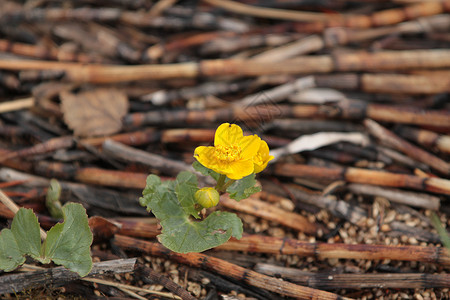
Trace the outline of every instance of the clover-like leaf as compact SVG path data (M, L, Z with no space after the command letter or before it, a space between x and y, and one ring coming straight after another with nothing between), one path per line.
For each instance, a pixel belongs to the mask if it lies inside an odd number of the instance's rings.
M62 209L64 216L64 223L57 224L49 230L45 244L43 255L41 259L45 261L49 259L77 273L81 276L86 276L90 271L92 267L92 260L90 254L90 246L93 240L92 234L88 224L88 219L85 210L82 205L75 203L67 203Z
M189 197L183 193L192 193L190 197L194 197L196 189L192 188L183 190L183 187L188 181L190 186L194 181L191 175L180 173L176 181L167 181L161 182L158 176L151 174L147 180L147 185L140 200L141 205L147 206L160 221L162 228L162 234L158 236L161 243L166 247L173 251L182 253L193 252L200 252L215 247L224 243L232 236L237 238L241 238L243 229L241 220L235 214L226 212L215 212L202 221L197 221L190 217L191 213L183 208L179 197L183 199Z
M258 192L262 190L261 189L260 187L255 186L256 182L255 178L255 174L251 174L241 179L236 181L228 187L226 191L229 193L229 197L238 201L242 200L247 198L253 194Z

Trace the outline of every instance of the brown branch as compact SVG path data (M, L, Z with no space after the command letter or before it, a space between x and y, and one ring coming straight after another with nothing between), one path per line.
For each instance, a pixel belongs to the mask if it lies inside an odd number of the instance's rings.
M202 111L194 110L162 110L147 112L132 113L125 116L123 121L125 126L136 127L147 125L158 125L165 124L165 126L187 124L192 125L209 124L234 120L241 122L267 122L274 119L280 119L287 118L292 119L321 117L349 119L352 120L360 120L366 117L379 121L407 124L427 125L446 128L450 127L450 114L444 110L430 110L411 108L410 106L371 104L361 101L343 101L325 105L267 105L247 106L244 111L241 107L211 109Z
M204 60L198 63L193 62L159 65L116 66L108 65L85 65L74 63L69 63L46 61L20 60L0 59L0 69L11 70L40 70L49 69L65 71L65 79L74 82L107 83L124 82L138 80L156 80L178 78L214 77L227 75L240 76L255 76L279 74L298 74L327 73L335 71L345 72L352 71L377 71L400 70L422 68L439 68L450 67L450 51L443 49L431 50L384 51L372 53L341 53L333 55L307 56L299 57L278 62L265 62L249 59L232 59Z
M239 240L231 239L226 243L215 248L216 250L245 251L258 253L279 254L286 254L297 255L305 257L314 257L321 260L329 258L381 260L386 259L405 261L414 261L432 263L450 266L450 256L446 248L436 247L408 246L376 245L356 244L347 244L337 243L333 244L325 243L310 243L288 238L281 239L281 238L257 235L245 235Z
M450 164L443 160L410 143L405 140L401 138L391 131L385 128L376 122L367 118L364 123L369 132L377 138L391 147L406 154L411 157L423 163L428 165L437 170L445 175L450 175Z
M116 235L115 240L115 244L122 248L133 250L141 251L150 255L157 256L164 256L179 263L186 264L195 267L200 267L220 274L226 277L241 281L253 286L271 291L287 296L303 299L349 299L334 294L293 284L275 279L241 267L222 260L199 253L191 253L183 254L170 251L159 244L136 239L120 235Z
M343 73L339 74L315 75L316 86L340 89L355 90L361 90L368 93L413 94L435 94L449 91L450 80L448 76L441 76L421 74L414 75L404 74L373 74L367 73L363 74Z
M80 279L80 276L76 273L69 270L64 267L57 267L55 268L50 268L26 273L12 274L0 276L0 294L11 293L15 293L26 289L35 288L43 286L54 287L60 286L72 281ZM121 259L94 263L91 271L88 276L107 273L111 272L115 274L119 273L132 272L136 262L136 258L129 259Z
M379 196L387 198L390 201L402 204L434 210L439 210L440 203L440 199L437 197L432 195L421 193L409 192L396 189L392 189L370 185L364 184L359 184L353 183L346 186L350 191L354 193L373 196Z
M151 167L157 169L166 174L176 176L179 172L184 171L193 170L191 166L183 162L179 161L171 160L159 155L149 153L145 151L133 148L117 142L110 140L106 140L103 144L103 151L105 154L121 160L123 161L130 162L140 163Z
M108 139L125 144L131 146L136 146L143 145L158 141L160 137L160 132L155 130L154 128L146 128L134 132L130 132L109 136L92 138L88 138L80 139L78 143L82 146L84 144L95 146L101 146L104 141Z
M238 202L228 197L228 195L222 195L220 201L220 205L227 207L227 208L254 215L263 218L267 220L276 222L284 226L309 234L316 234L320 226L317 225L310 222L304 217L298 214L281 209L275 206L259 200L255 198L248 198ZM326 228L322 228L323 232Z
M113 170L104 169L92 167L78 167L77 165L54 162L41 161L36 163L35 167L35 171L37 174L45 176L49 178L53 177L64 180L72 180L88 184L105 186L129 188L141 189L145 188L147 175L149 174L144 173Z
M325 28L332 27L364 28L389 25L396 24L411 19L433 15L437 15L449 10L449 5L448 1L440 1L433 2L423 2L409 5L405 7L389 9L376 12L370 15L353 15L350 17L339 20L335 20L331 19L325 22L314 22L306 24L297 25L296 28L298 32L306 32L310 33L315 32L322 32Z
M20 55L36 58L43 59L70 61L75 61L85 63L101 63L101 60L82 53L70 53L61 49L57 49L50 47L39 46L26 44L22 43L12 42L8 40L0 39L0 51L5 52L9 52Z
M384 273L376 274L338 274L329 272L321 273L316 273L301 271L297 269L277 266L268 264L258 263L255 267L255 271L272 276L278 276L298 284L305 285L315 288L327 290L338 289L384 288L386 289L391 288L397 289L416 288L444 288L450 286L450 274L444 274L409 273L395 274L388 274Z
M344 180L348 182L355 183L371 184L376 185L394 187L408 188L445 194L450 195L450 180L439 178L424 178L412 175L392 173L384 171L372 170L350 167L337 167L331 168L297 164L279 163L272 167L274 174L280 176L300 177L307 178L326 179L334 181L339 180Z
M337 217L342 218L354 224L357 224L367 217L367 214L365 210L358 206L352 205L345 201L341 200L336 200L335 197L316 194L311 193L299 188L297 185L291 185L286 187L287 191L298 201L312 205L320 208L325 209Z
M179 296L184 300L193 300L197 299L193 296L185 289L171 280L167 277L142 264L137 264L135 272L140 276L147 281L158 284L163 285L166 289Z
M0 163L6 160L19 157L36 155L37 154L41 154L51 152L58 149L68 148L72 147L75 143L73 136L64 136L62 137L53 138L42 143L40 143L31 147L16 151L11 152L5 155L0 159Z
M136 197L129 193L123 193L118 191L114 191L104 188L91 186L72 182L60 181L60 183L63 189L68 190L82 203L89 209L96 208L101 208L103 213L106 209L115 212L119 212L123 214L129 213L133 214L142 215L146 214L145 210L140 206L136 200ZM25 180L24 185L32 187L49 187L49 179L43 177L32 175L7 168L0 168L0 180L8 181L9 180Z
M394 130L401 136L418 143L428 148L436 148L440 151L450 154L450 135L440 135L432 131L427 130L423 129L419 129L410 127L403 126Z
M211 5L226 9L233 12L257 17L286 20L303 22L306 21L325 21L330 18L334 20L343 18L339 15L332 16L325 14L313 12L307 12L277 9L260 7L256 7L233 1L225 0L202 0Z
M326 27L341 27L364 28L375 26L380 26L394 24L410 19L425 16L438 14L448 10L447 1L439 2L426 2L415 4L402 8L397 8L376 12L369 16L365 15L346 15L340 14L334 15L309 12L257 7L233 1L225 0L203 0L212 5L220 7L233 12L257 17L295 21L300 22L317 21L309 24L302 24L296 27L303 32L314 32L321 31Z

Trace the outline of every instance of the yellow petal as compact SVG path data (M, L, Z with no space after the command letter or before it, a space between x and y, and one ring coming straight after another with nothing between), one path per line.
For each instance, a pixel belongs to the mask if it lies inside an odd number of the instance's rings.
M242 159L252 159L257 153L260 146L261 139L256 135L251 135L253 136L246 136L241 139L239 143L239 145L241 149L241 155Z
M253 173L254 168L254 164L252 160L250 159L248 160L242 160L233 162L229 164L229 169L230 167L231 171L225 174L228 178L236 180L238 180Z
M210 169L216 168L217 166L217 161L214 155L215 149L215 147L212 147L200 146L195 149L194 153L194 157L204 166Z
M217 146L217 145L230 146L237 143L243 136L243 132L241 128L237 125L235 124L224 123L219 126L216 131L215 136L214 145Z
M253 160L254 164L254 172L257 173L261 172L263 170L267 167L268 162L274 158L273 156L269 155L269 148L266 142L262 140L261 139L259 148L257 154L255 155Z

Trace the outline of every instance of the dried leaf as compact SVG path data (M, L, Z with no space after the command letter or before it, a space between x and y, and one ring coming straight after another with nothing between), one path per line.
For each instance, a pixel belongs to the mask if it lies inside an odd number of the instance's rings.
M68 126L73 129L76 136L89 137L96 136L109 135L118 132L122 127L122 118L127 113L128 107L128 100L126 95L116 90L108 89L96 89L98 90L82 92L78 94L74 94L67 92L63 92L60 94L62 109L65 121Z

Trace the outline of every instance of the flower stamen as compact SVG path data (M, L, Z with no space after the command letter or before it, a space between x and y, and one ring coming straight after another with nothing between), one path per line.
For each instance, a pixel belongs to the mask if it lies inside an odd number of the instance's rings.
M216 145L214 154L217 159L222 161L233 162L239 160L241 156L241 149L238 145L234 144L230 146L218 145L217 146Z

